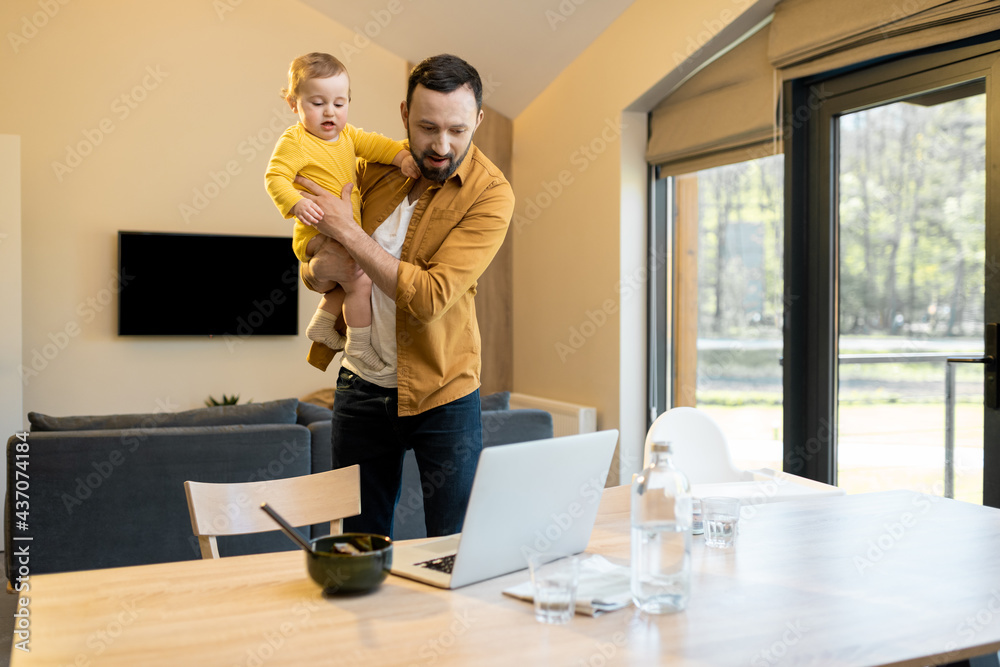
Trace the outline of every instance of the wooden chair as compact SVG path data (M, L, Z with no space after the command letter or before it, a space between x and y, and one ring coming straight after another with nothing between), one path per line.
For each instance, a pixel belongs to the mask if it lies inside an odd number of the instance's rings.
M257 482L237 483L208 483L185 481L185 488L194 535L198 537L203 559L219 558L216 536L258 533L279 529L273 519L259 508L265 501L294 526L305 526L330 521L330 534L340 534L342 530L342 518L360 515L360 469L358 465L311 475Z

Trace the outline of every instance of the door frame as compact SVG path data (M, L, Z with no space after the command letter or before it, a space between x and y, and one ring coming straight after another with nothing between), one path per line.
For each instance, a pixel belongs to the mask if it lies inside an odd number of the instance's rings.
M1000 267L1000 196L1000 142L1000 40L940 47L902 56L847 73L833 73L784 82L785 191L785 319L783 381L784 407L784 470L830 484L837 484L837 422L839 314L837 190L837 118L843 114L898 101L924 90L947 87L965 81L985 79L987 99L986 176L986 233L987 267ZM1000 410L984 409L984 504L1000 508ZM986 270L986 321L1000 321L1000 271Z

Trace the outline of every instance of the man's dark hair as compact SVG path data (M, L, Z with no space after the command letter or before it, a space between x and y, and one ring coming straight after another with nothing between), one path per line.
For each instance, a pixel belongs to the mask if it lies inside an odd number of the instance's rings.
M418 84L435 91L449 93L465 85L469 85L474 93L478 110L482 110L482 83L477 70L464 60L456 56L447 53L427 58L413 68L409 76L406 100L407 108L411 105L413 92Z

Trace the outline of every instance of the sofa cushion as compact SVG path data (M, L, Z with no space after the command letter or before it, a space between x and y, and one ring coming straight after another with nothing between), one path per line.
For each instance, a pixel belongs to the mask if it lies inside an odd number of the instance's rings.
M32 431L80 431L113 429L118 430L125 429L236 425L247 424L296 424L298 399L293 398L273 401L230 406L217 406L172 413L122 414L110 415L57 417L29 411L28 416Z
M297 423L306 426L315 422L331 421L332 417L332 410L322 406L300 400L298 404L297 413Z
M552 415L546 411L538 409L516 409L512 410L482 411L483 446L487 447L552 438L554 430Z
M510 405L510 391L494 393L481 397L481 411L509 410Z

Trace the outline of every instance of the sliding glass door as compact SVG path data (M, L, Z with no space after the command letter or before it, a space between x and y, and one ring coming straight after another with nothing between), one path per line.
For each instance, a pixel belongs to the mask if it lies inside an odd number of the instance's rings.
M785 339L785 468L857 492L905 488L995 505L1000 504L995 443L1000 443L1000 421L995 403L995 351L986 344L996 332L986 324L1000 321L1000 217L997 210L998 158L997 89L1000 58L992 46L983 45L921 55L835 78L797 82L786 87L791 137L786 146L786 233L788 326Z
M844 114L836 119L837 193L839 303L837 423L838 427L838 484L850 493L900 488L922 490L978 503L982 502L982 440L983 369L966 363L949 368L948 359L984 355L985 175L986 99L983 79Z

